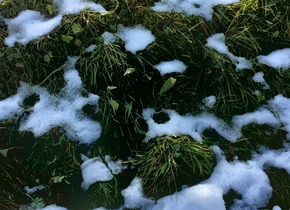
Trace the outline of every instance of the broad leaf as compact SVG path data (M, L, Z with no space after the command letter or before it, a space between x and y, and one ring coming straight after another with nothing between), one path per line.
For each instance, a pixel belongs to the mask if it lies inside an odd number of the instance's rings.
M62 35L62 41L67 42L65 43L70 43L73 39L73 37L71 36Z
M114 112L118 110L119 106L118 102L112 99L110 99L110 103L114 111Z
M82 30L83 30L81 25L77 23L74 23L72 26L72 30L74 34L76 34L82 32Z
M171 77L165 81L159 93L160 95L167 91L173 87L176 81L176 79L172 77Z

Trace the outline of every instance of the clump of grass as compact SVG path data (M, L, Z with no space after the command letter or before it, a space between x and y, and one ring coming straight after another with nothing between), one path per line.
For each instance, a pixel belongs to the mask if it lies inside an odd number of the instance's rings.
M189 136L183 135L173 136L175 135L165 135L167 136L158 137L151 140L146 146L146 150L142 152L138 152L129 162L137 167L138 171L137 175L143 179L145 190L149 195L161 193L170 193L171 190L176 191L185 178L195 176L198 174L204 177L212 172L214 161L212 150L204 143L200 143L192 140Z

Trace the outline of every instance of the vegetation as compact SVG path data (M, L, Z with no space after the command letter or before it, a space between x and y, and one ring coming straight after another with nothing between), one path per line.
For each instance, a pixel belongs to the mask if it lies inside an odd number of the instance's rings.
M228 122L235 115L254 110L278 93L290 98L289 71L278 71L255 61L255 57L289 45L290 27L290 0L241 0L236 4L214 7L213 20L207 21L197 16L187 16L173 12L157 13L149 8L156 2L152 0L98 0L110 12L102 15L86 10L76 15L66 15L59 26L50 33L24 45L17 44L13 48L9 48L3 43L9 32L2 18L12 18L25 9L37 10L48 17L54 17L57 12L52 0L39 1L29 0L4 0L0 5L0 100L16 93L20 81L33 85L40 85L46 88L52 93L57 93L63 86L62 66L69 56L80 56L77 65L85 89L100 96L99 109L98 114L92 114L87 106L83 111L101 123L103 130L101 138L93 145L78 145L67 138L61 128L55 128L42 137L36 138L30 133L17 131L22 116L0 123L0 151L8 150L7 157L0 155L0 189L0 209L18 209L23 204L27 204L33 201L46 204L57 203L70 209L81 209L102 206L110 208L117 207L122 201L119 191L128 186L133 177L137 175L142 178L145 188L145 194L156 199L176 190L180 190L183 184L194 184L208 177L215 164L212 151L209 146L214 143L220 145L229 160L237 155L241 159L248 159L253 151L257 151L261 145L276 149L281 148L286 135L282 130L273 131L264 126L249 125L243 129L244 137L234 144L230 144L212 131L205 132L203 143L197 143L188 136L181 135L175 136L168 135L151 139L147 145L142 143L146 129L146 124L142 117L142 109L149 107L159 110L172 109L181 114L190 113L195 114L201 112L202 99L210 95L216 96L216 103L210 112ZM87 191L81 190L80 154L89 152L93 156L107 154L123 159L128 168L108 183L97 183ZM127 26L141 24L155 35L156 41L142 51L132 54L125 50L123 41L117 37L116 42L104 46L101 34L107 31L115 34L120 24ZM238 56L242 56L253 61L256 67L239 73L227 57L204 46L209 35L223 31L229 51ZM286 209L290 208L289 197L289 176L283 171L270 168L267 172L274 188L274 195L267 208L272 208L275 204ZM187 71L183 74L174 73L163 76L152 66L162 61L178 59L187 65ZM252 90L261 89L259 84L252 82L252 75L262 70L271 90L261 90L260 95L253 95ZM44 182L49 187L30 196L25 194L24 186L34 186ZM174 85L160 94L161 88L169 78L174 78ZM32 97L27 102L26 107L32 107L38 99ZM85 50L92 44L97 46L91 53ZM167 118L163 116L155 121L162 123L166 122ZM184 183L179 177L194 178ZM272 135L266 135L264 131L269 131Z

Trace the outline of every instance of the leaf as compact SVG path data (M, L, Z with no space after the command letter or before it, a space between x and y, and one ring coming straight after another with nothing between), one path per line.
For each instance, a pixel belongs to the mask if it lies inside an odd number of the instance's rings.
M80 47L81 47L82 42L81 41L80 39L76 39L74 43L75 46Z
M174 144L173 147L176 152L178 152L180 149L180 145L178 144Z
M47 54L44 55L44 60L46 63L50 63L50 56Z
M273 33L272 36L272 37L276 38L279 37L279 31L277 31Z
M58 12L57 7L54 5L47 5L47 9L49 14L52 15L53 15L53 14Z
M172 77L171 77L165 81L159 93L160 95L162 94L173 87L176 81L176 79Z
M131 100L131 102L125 105L125 120L126 122L131 114L132 110L132 104L133 106L132 102Z
M132 73L136 71L135 68L127 68L124 74L124 76Z
M7 154L9 149L2 149L4 150L0 150L0 154L1 154L5 157L7 157Z
M74 37L70 36L62 35L62 41L67 42L65 43L70 43L73 38Z
M115 86L108 86L107 89L109 91L115 89L117 89L117 87Z
M13 147L9 148L0 150L0 154L1 154L5 157L7 157L8 153L9 150L15 148Z
M72 30L74 34L81 33L83 30L81 25L77 23L73 23L72 28Z
M52 179L54 183L58 183L62 182L62 180L66 177L64 176L56 176L52 178Z
M114 112L118 110L119 106L118 102L112 99L110 99L110 103L114 111Z

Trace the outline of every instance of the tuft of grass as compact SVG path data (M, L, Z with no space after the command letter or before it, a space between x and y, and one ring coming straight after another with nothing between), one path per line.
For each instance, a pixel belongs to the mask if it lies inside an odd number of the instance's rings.
M138 171L137 175L143 180L145 190L148 194L171 193L170 189L174 191L178 190L179 182L183 180L187 177L196 176L197 173L202 176L206 176L212 172L214 162L212 150L204 143L200 143L192 140L189 136L183 135L173 136L175 135L165 135L167 136L158 137L151 140L146 146L146 150L142 152L137 152L135 156L127 162L131 163L137 167Z

